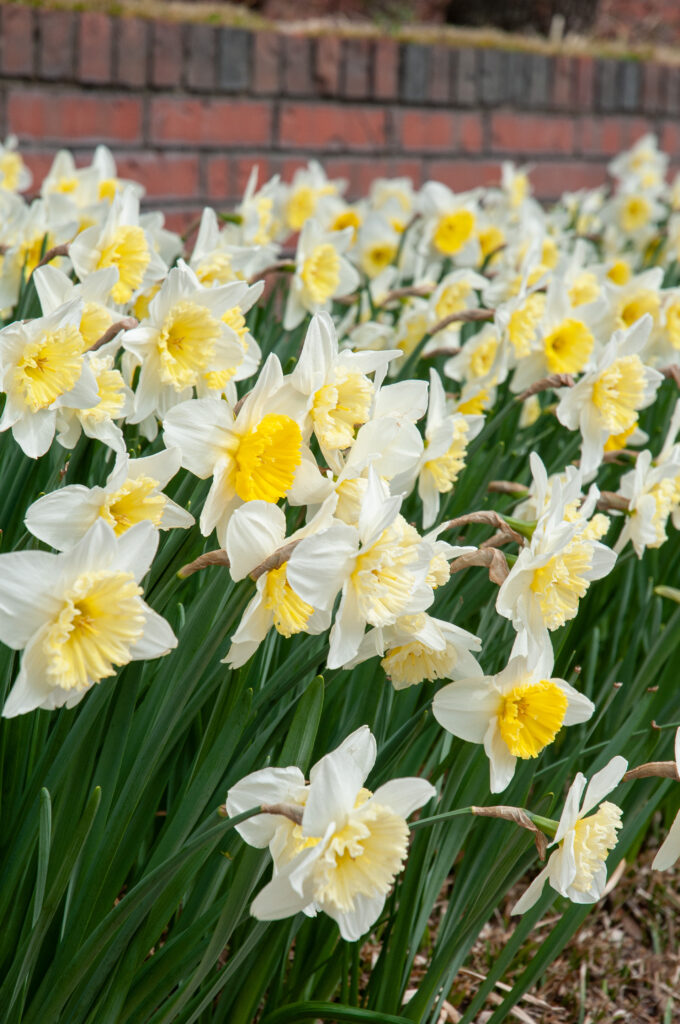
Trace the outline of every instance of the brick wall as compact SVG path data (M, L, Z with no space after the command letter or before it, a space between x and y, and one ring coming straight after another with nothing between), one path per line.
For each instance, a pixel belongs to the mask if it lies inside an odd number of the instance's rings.
M18 5L0 6L0 132L15 132L39 181L58 146L69 146L85 162L97 142L106 142L114 152L122 175L136 178L146 186L150 205L165 208L175 227L187 222L203 204L226 205L239 198L254 162L266 178L277 171L288 176L311 156L321 159L331 175L349 178L351 196L361 195L375 176L408 174L419 183L431 175L459 190L497 181L499 160L510 158L534 163L533 179L538 195L549 200L563 191L600 184L609 158L649 129L656 130L677 165L680 161L680 67L635 61L563 56L551 57L525 52L421 45L382 39L311 37L84 13L38 10Z

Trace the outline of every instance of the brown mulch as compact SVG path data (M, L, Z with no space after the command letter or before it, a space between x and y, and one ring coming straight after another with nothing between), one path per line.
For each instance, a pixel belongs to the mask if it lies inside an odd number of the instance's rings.
M621 1021L631 1024L676 1024L680 1019L680 864L663 874L650 869L655 850L643 850L634 864L620 864L610 881L608 894L537 983L522 998L507 1020L528 1024L604 1024ZM455 980L443 1008L439 1024L457 1024L516 927L516 920L510 917L509 910L528 883L528 878L509 892L505 902L482 931ZM502 978L475 1019L475 1024L485 1024L524 970L533 953L561 917L554 907L534 928L517 963ZM426 973L431 956L425 949L416 956L408 996L416 993L420 978ZM429 921L429 934L433 940L446 906L447 883ZM380 949L369 942L361 950L367 977Z

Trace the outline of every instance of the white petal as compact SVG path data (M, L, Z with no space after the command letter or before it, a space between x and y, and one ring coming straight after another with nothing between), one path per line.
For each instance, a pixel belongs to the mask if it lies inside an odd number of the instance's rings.
M99 515L104 492L100 487L91 489L81 485L71 485L45 495L32 504L27 511L25 521L26 528L35 536L58 550L65 550L75 545L93 524Z
M680 856L680 812L678 812L664 841L658 851L653 862L652 866L654 870L665 870L673 866Z
M609 763L593 776L586 791L580 814L581 818L599 804L604 797L617 787L626 771L628 766L627 760L621 756L617 755L609 761Z
M377 803L387 807L400 816L406 818L417 809L437 795L437 791L427 780L416 777L392 779L376 790L372 799Z
M511 753L502 737L495 718L490 724L484 739L484 747L490 762L490 792L495 793L502 792L510 783L514 775L517 758Z
M367 932L379 917L385 902L385 895L378 895L371 898L360 894L354 897L354 910L343 912L323 906L323 909L337 922L342 938L347 941L356 941Z
M491 719L496 717L501 697L491 685L491 677L472 678L456 681L445 686L435 694L432 707L433 713L438 722L449 732L458 737L472 743L483 743Z
M314 778L311 783L303 815L302 828L303 836L323 836L332 824L337 828L342 828L349 813L353 808L358 794L364 782L362 767L347 751L335 750L323 758L315 765Z
M259 770L246 776L229 789L225 807L230 818L263 804L297 803L305 784L303 775L298 767L272 767ZM235 827L246 843L257 848L264 848L269 844L282 821L281 816L266 814L256 816Z
M257 566L284 544L286 529L285 515L279 507L269 502L258 500L246 503L236 510L231 517L226 532L226 549L229 560L232 578L236 581L243 579Z
M61 571L61 560L58 555L35 551L9 553L0 555L0 641L14 649L22 649L40 628L57 616L61 607L59 580Z
M166 655L173 649L177 647L178 640L168 622L161 616L146 605L146 615L143 635L130 649L131 660L137 660L152 659Z
M159 541L159 533L150 521L145 520L135 524L118 537L116 546L115 565L121 571L132 573L137 583L146 574L155 556Z
M511 911L512 915L525 913L529 910L537 903L541 896L549 871L549 865L546 865L543 869L534 879L513 907Z
M365 781L373 767L377 756L377 747L375 739L368 726L364 724L352 733L335 749L348 755L358 764L362 774L362 782ZM310 769L310 781L314 780L317 768L320 761Z
M336 521L328 530L302 539L292 553L288 562L286 574L290 585L300 597L313 607L326 609L331 607L337 594L344 584L354 564L358 547L358 534L354 528Z

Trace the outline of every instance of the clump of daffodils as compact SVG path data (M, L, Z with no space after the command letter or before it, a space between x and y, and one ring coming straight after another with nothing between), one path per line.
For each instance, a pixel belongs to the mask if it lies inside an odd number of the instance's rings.
M624 560L661 547L680 524L680 402L661 442L648 414L680 380L680 185L666 183L667 160L648 135L610 164L615 186L567 196L547 211L532 198L529 170L504 163L497 186L457 193L438 181L375 180L367 197L347 199L345 182L329 179L319 163L260 184L254 170L239 205L221 218L208 208L185 240L166 228L162 214L143 210L141 186L119 178L112 155L100 146L87 167L60 152L34 200L21 195L32 183L13 139L0 146L0 379L2 454L26 472L41 458L54 468L45 493L34 492L20 511L27 533L0 555L0 640L19 653L2 713L6 717L75 706L97 685L111 686L129 662L166 656L179 643L169 623L152 608L164 572L163 593L196 572L221 573L236 621L218 657L233 671L268 670L276 645L315 643L311 660L340 685L355 670L410 715L421 709L447 745L480 744L489 760L489 792L505 791L525 762L551 758L552 744L587 741L583 725L600 709L579 687L568 631L592 589ZM438 794L424 777L395 778L370 791L365 785L376 760L376 741L366 725L317 762L306 779L297 767L262 767L229 787L226 807L246 843L270 850L274 871L250 908L263 921L324 911L352 941L374 926L409 856L409 816ZM607 854L615 847L623 811L603 798L622 780L627 762L616 757L590 780L579 772L553 829L550 860L513 909L519 914L537 901L545 881L575 903L595 902L604 890ZM480 445L511 415L517 476L481 489ZM461 627L459 609L474 597L459 583L475 574L487 597L472 631ZM677 820L655 863L666 868L679 854ZM162 562L147 579L162 538Z

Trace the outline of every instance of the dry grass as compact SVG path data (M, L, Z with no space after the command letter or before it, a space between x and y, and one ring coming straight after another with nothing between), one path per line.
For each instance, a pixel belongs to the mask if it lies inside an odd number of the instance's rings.
M621 864L610 881L609 892L536 985L521 1000L508 1019L526 1024L609 1024L618 1020L631 1024L672 1024L680 1019L680 866L662 874L651 870L655 850L644 850L634 865ZM516 920L510 917L510 909L528 882L528 878L509 892L504 905L486 925L457 976L441 1013L440 1024L457 1024L516 927ZM560 918L554 910L536 925L519 961L501 980L474 1022L484 1024L510 990L546 934ZM409 992L414 994L430 960L424 951L416 956ZM429 932L434 937L446 906L449 881L432 913ZM369 942L361 950L367 977L379 949Z

